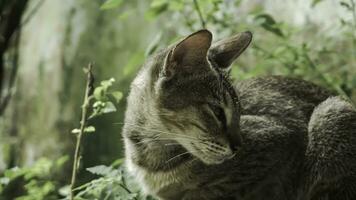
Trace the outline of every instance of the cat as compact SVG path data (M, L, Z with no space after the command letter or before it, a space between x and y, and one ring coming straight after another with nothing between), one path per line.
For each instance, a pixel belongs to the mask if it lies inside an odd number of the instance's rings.
M212 34L207 30L200 30L188 36L179 42L157 53L147 60L132 83L122 132L125 145L126 166L145 192L163 200L225 200L235 199L252 200L302 200L306 199L331 200L347 200L356 199L356 110L353 105L328 90L309 82L296 78L277 76L268 76L249 79L233 84L229 76L229 70L232 63L249 45L252 39L252 33L247 31L219 41L212 44Z

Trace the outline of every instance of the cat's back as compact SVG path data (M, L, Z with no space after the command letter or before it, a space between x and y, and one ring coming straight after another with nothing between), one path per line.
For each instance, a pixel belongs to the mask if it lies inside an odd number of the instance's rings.
M309 120L311 114L316 106L321 102L333 95L333 93L322 87L310 82L301 79L281 76L265 76L261 77L253 78L238 82L236 85L236 90L239 96L241 103L242 115L265 115L287 120L295 120L306 124Z

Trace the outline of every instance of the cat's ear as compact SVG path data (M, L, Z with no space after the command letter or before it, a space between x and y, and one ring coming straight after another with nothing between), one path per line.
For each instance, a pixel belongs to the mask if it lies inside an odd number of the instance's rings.
M212 46L209 51L209 55L208 56L210 61L212 61L220 68L224 69L228 69L229 67L232 63L249 45L252 39L252 33L248 31L247 31L235 35L231 37L215 42Z
M207 53L211 45L212 38L212 34L207 30L200 30L188 36L176 45L169 53L166 59L165 65L166 69L165 69L168 73L177 71L178 70L184 70L188 72L192 72L196 70L204 64L207 63Z

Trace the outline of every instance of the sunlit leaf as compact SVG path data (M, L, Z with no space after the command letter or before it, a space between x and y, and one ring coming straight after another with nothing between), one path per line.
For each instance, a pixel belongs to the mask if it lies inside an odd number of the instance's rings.
M109 9L115 8L120 6L123 2L123 0L107 0L100 8L104 10Z
M169 4L169 9L175 11L179 11L183 10L184 6L184 1L171 1Z
M124 161L124 160L125 159L121 158L116 160L110 165L114 167L116 166L120 166Z
M95 127L93 126L89 126L85 128L84 131L84 132L88 133L95 132Z
M93 104L93 108L95 108L104 107L105 105L105 103L101 101L97 101Z
M23 170L17 167L15 167L10 169L9 169L4 172L4 176L10 179L11 180L17 177L22 175L24 172Z
M167 0L155 0L151 3L150 8L146 14L145 13L145 18L150 20L156 17L164 12L168 10L169 6L169 4Z
M163 5L169 4L167 3L171 0L153 0L150 5L150 7L154 8L159 7Z
M60 195L64 196L68 196L70 193L70 185L66 185L62 187L61 187L58 192L59 192Z
M102 100L104 97L105 88L101 86L97 86L99 87L96 87L93 94L95 99L98 100Z
M0 177L0 185L6 185L10 182L10 178L6 177L2 177L1 179Z
M55 162L55 166L58 168L62 167L69 159L69 157L67 156L63 156L61 157L57 160Z
M109 113L117 111L116 110L116 108L113 103L109 102L106 102L105 106L102 110L101 112L104 113Z
M115 99L117 104L118 103L119 103L123 96L122 92L116 91L114 92L112 92L111 94Z
M95 166L93 167L87 168L87 172L88 171L93 174L98 175L102 175L102 176L110 174L113 170L113 168L109 166L101 165L97 166Z
M324 0L313 0L312 3L312 7L314 7L318 4L322 2Z
M111 85L112 87L112 84L116 81L114 80L116 79L112 78L108 80L101 81L101 84L106 91Z
M80 129L73 129L71 132L71 133L76 134L80 133Z

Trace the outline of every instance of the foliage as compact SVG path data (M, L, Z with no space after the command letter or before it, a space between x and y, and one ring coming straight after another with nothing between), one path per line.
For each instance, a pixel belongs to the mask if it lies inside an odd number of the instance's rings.
M42 200L40 199L53 200L58 199L59 195L58 191L55 191L59 188L62 187L60 182L58 181L58 177L63 169L64 164L68 161L68 157L64 156L56 160L50 160L46 158L41 158L32 166L20 168L16 167L5 171L3 177L0 178L0 199L30 200ZM13 196L12 191L22 191L19 196Z
M84 71L87 75L87 81L85 90L85 94L82 106L81 118L80 125L80 129L73 129L72 133L76 134L76 144L75 148L74 155L71 180L70 186L69 199L74 200L75 196L74 191L78 174L78 171L81 160L82 157L80 153L82 146L83 134L96 131L94 126L87 126L88 120L99 115L116 111L114 104L108 99L109 94L118 102L120 101L122 97L121 93L117 91L109 93L109 88L110 88L115 80L112 78L108 80L102 81L100 85L93 90L94 86L94 76L92 71L93 67L91 63L89 63L88 68L85 68ZM92 114L89 114L89 108L91 104L91 98L96 100L93 104L93 109Z
M115 80L114 78L109 78L111 79L101 81L99 86L97 86L94 90L93 94L90 94L88 101L89 104L92 105L92 111L90 115L87 120L89 120L104 114L112 113L117 111L115 104L117 105L119 103L123 96L122 92L113 90L112 87ZM87 126L84 128L84 132L87 133L95 132L95 130L96 130L94 126ZM76 128L71 131L74 135L80 133L80 128Z
M108 80L101 81L100 86L96 87L94 91L93 95L96 101L93 104L93 112L90 116L89 118L91 118L104 114L114 112L116 111L116 106L115 108L114 102L115 104L119 103L123 96L122 92L116 91L110 91L111 86L112 86L116 79L112 78Z
M120 6L122 4L123 0L109 0L105 2L101 7L101 9L105 10L106 9L110 9Z
M115 200L153 200L153 197L143 195L138 186L132 183L131 179L125 171L124 167L121 164L123 159L119 159L110 166L101 165L92 167L86 169L91 173L99 177L83 185L76 188L75 190L79 191L76 196L75 200L92 199Z

